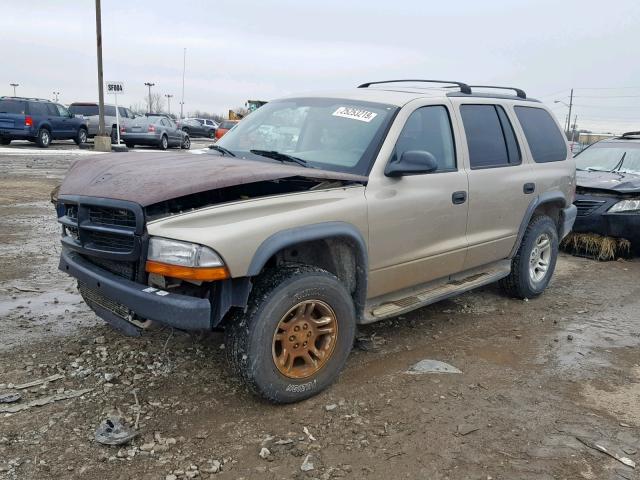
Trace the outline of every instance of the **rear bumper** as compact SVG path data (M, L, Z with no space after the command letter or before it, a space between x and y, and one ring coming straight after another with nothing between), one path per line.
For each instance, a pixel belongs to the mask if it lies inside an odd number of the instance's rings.
M161 139L161 135L154 133L127 133L121 133L121 140L128 143L132 143L144 145L155 145L159 144Z
M183 330L210 330L212 325L211 302L206 299L177 294L151 288L145 285L125 279L103 269L82 258L79 254L63 249L58 269L70 275L107 300L98 308L94 309L98 315L110 323L129 324L130 329L137 328L125 318L114 311L109 305L114 304L125 307L140 317Z
M4 138L15 139L32 139L36 137L36 132L33 128L29 127L19 128L6 128L0 127L0 137Z
M570 205L570 206L562 210L561 222L560 240L567 236L571 232L576 220L577 216L577 207L574 205Z

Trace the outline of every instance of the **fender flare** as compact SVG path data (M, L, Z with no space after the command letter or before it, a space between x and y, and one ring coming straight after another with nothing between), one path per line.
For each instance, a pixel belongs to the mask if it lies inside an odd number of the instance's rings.
M565 195L559 191L549 191L541 194L532 200L528 206L518 231L517 239L508 258L511 259L516 255L527 227L530 222L534 212L541 205L552 203L561 203L565 208L567 201Z
M255 252L247 272L247 276L255 276L260 273L269 259L281 249L301 243L310 241L334 238L346 239L352 246L355 254L356 266L356 289L353 293L356 310L356 317L359 318L364 310L366 299L368 276L368 250L361 232L352 224L345 222L324 222L289 229L278 232L265 239Z

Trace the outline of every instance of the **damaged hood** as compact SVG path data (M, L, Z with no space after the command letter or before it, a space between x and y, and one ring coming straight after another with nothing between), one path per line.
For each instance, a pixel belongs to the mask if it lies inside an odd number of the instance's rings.
M181 153L139 153L132 152L96 156L89 159L76 161L71 167L60 188L59 195L80 195L132 201L144 207L160 202L196 193L243 184L296 177L302 177L314 179L366 182L368 177L333 171L308 168L295 165L248 160L211 153L199 155L192 155Z
M619 193L640 193L640 175L625 173L620 173L593 171L576 171L577 187L603 190L607 190Z

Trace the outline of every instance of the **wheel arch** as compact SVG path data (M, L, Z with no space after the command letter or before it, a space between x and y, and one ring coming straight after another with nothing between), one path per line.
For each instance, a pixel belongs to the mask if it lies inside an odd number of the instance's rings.
M344 222L324 222L280 231L267 238L257 249L248 268L247 276L251 277L259 275L265 267L285 262L294 262L318 266L327 270L336 275L345 285L351 294L356 308L356 317L361 318L366 300L368 267L367 246L361 233L354 225Z
M559 191L549 191L541 194L533 200L529 204L519 228L517 239L510 253L509 258L513 258L516 254L524 236L527 227L534 216L539 215L545 215L550 217L555 223L560 236L563 220L563 210L567 205L567 200L565 195Z

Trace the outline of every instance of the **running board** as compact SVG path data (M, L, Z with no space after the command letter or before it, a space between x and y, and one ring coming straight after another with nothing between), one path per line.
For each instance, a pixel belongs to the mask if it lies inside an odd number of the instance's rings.
M510 267L504 268L505 267L488 270L482 273L475 274L459 279L451 280L447 283L421 291L414 293L409 296L395 300L386 302L375 306L367 312L363 323L371 323L382 319L399 315L407 312L445 299L462 293L497 281L509 275L510 271Z

